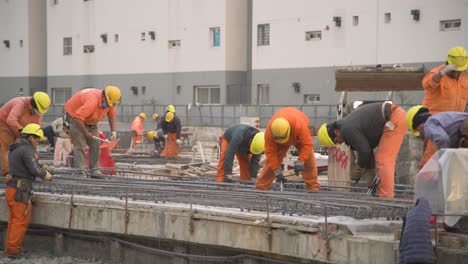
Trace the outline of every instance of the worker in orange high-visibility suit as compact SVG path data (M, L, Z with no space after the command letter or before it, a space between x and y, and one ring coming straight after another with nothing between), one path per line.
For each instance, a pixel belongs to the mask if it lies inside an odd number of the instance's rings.
M30 123L34 123L41 124L42 120L42 114L46 113L51 103L49 96L43 92L35 92L32 97L19 97L12 99L0 108L0 146L2 166L1 175L6 175L9 169L8 160L8 146L14 142L20 135L20 132L23 127Z
M181 123L179 118L172 112L167 112L164 118L161 123L161 128L164 135L165 141L165 146L163 151L160 155L168 158L172 158L174 159L178 157L179 147L182 143L180 138L181 130Z
M17 258L21 257L21 251L22 243L28 227L31 218L32 208L31 196L32 190L32 184L37 176L46 181L50 181L52 177L49 166L40 166L38 162L38 156L36 149L40 139L44 137L43 131L38 124L30 123L23 128L21 136L9 148L9 154L10 172L13 178L6 184L5 195L6 203L8 207L8 227L6 237L6 243L5 254L11 258Z
M429 109L429 113L433 115L442 112L465 112L468 96L468 76L467 72L468 66L468 53L464 48L458 46L450 49L447 53L446 63L433 69L423 78L422 85L425 90L425 95L422 104ZM436 145L431 140L425 139L424 151L419 168L421 169L438 149Z
M98 136L98 132L97 125L105 115L108 117L111 133L110 140L116 140L117 136L116 127L116 111L115 107L121 98L121 93L119 88L115 86L106 86L104 90L90 88L81 90L74 94L65 104L66 120L70 125L70 132L72 141L74 145L74 151L73 166L79 169L79 176L88 176L85 170L85 149L87 144L89 147L89 174L96 176L101 176L102 174L98 166L98 161L100 154L100 141L94 138Z
M297 176L301 171L307 189L319 190L320 186L317 180L318 173L313 148L312 138L309 131L309 119L304 113L295 108L289 107L278 110L272 117L265 130L265 147L266 163L259 175L256 185L256 189L261 190L269 190L275 177L277 182L285 182L285 178L281 166L281 164L291 145L295 146L299 152L298 160L294 164L294 170Z
M133 137L132 142L132 147L136 147L134 146L138 143L141 143L142 139L143 131L143 122L146 118L146 114L145 113L141 113L137 116L136 116L132 123L131 129L131 133Z
M329 124L323 124L316 135L320 143L324 146L332 147L338 144L344 143L358 153L357 163L352 174L357 181L369 171L375 168L377 175L381 178L377 190L378 197L394 198L394 188L395 166L399 150L408 129L406 121L406 113L402 108L397 105L386 102L382 103L379 102L362 105L349 115L344 118ZM371 187L373 178L368 181L368 187ZM374 156L374 148L378 148L377 149Z

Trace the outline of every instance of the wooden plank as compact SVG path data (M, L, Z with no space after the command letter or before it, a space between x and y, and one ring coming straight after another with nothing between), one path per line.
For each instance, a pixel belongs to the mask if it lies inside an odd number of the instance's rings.
M337 71L335 76L336 82L335 90L338 91L410 91L423 90L422 85L422 79L424 76L424 72L401 72L397 73L393 72L339 72Z

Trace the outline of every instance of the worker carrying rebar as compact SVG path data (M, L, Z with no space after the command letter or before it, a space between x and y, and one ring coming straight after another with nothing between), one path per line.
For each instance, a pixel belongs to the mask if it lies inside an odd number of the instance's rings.
M394 198L394 180L395 166L398 153L408 128L406 121L405 122L406 113L402 108L395 104L378 102L362 105L349 115L342 119L329 124L323 124L319 130L317 136L321 144L328 147L332 147L338 144L344 143L358 153L357 162L352 172L352 178L357 181L370 170L376 168L376 177L380 177L380 182L377 188L377 194L381 197ZM373 179L368 179L367 184L371 187ZM377 149L374 156L374 148L378 148Z
M181 123L180 119L176 116L175 112L175 108L173 105L169 105L166 112L164 117L161 122L161 127L164 137L165 141L165 145L164 149L160 155L169 158L174 159L178 157L179 150L179 146L182 144L182 140L180 139L181 131Z
M412 134L413 135L432 142L438 149L447 148L468 148L468 113L462 112L443 112L432 115L429 113L429 109L421 105L417 105L408 110L406 119L409 128Z
M137 144L142 142L143 130L143 121L147 118L146 113L140 113L140 114L136 116L132 123L131 130L132 139L132 143L131 147L134 148L136 145Z
M152 118L154 121L156 126L156 130L148 131L147 136L147 137L150 141L154 142L154 150L153 154L156 156L160 156L164 148L165 144L163 133L161 127L161 120L160 116L156 113L152 114Z
M47 127L43 128L44 134L48 139L52 137L52 140L56 139L54 151L54 160L53 162L55 166L65 166L68 164L68 160L69 154L72 150L72 146L70 138L70 133L69 131L70 127L69 123L65 121L63 117L60 117L55 120Z
M220 158L218 163L216 181L221 182L232 182L233 166L234 156L236 156L240 167L240 180L249 180L257 177L261 155L264 151L265 145L264 133L259 131L257 128L244 124L238 124L230 127L225 131L221 137L220 144Z
M423 79L422 85L425 90L425 96L421 104L428 108L430 114L436 114L442 112L464 112L467 103L468 95L468 76L467 72L468 66L468 52L462 47L458 46L452 48L447 52L446 63L438 66L430 71ZM437 150L437 146L430 141L425 140L424 151L419 168L421 169Z
M294 162L294 171L296 175L302 174L307 189L315 190L319 190L320 186L317 180L318 173L313 148L313 142L309 130L309 119L304 113L295 108L287 107L279 110L272 116L265 130L265 147L266 163L259 175L256 185L256 190L268 190L271 186L272 182L276 177L276 182L285 183L286 179L281 168L281 164L289 149L293 144L298 150L298 160Z
M119 88L115 86L108 86L103 90L91 88L81 90L74 94L65 104L66 120L70 125L71 138L74 145L74 153L73 166L79 169L79 176L87 176L85 169L85 146L89 145L89 174L98 176L102 175L98 165L98 160L100 153L100 142L94 138L98 136L98 132L97 125L105 115L108 117L111 133L110 141L117 139L116 124L116 111L115 107L121 98L121 93Z
M12 179L6 184L5 195L6 203L8 207L8 229L6 233L6 240L5 255L11 258L17 258L21 256L22 243L28 227L31 218L32 208L32 185L36 177L40 177L44 181L50 181L52 177L50 168L46 165L40 166L38 162L38 156L36 149L40 139L44 137L43 131L39 124L32 123L25 125L21 132L21 137L17 139L9 148L9 166Z
M51 103L49 96L43 92L36 92L30 97L21 97L13 98L0 108L0 146L2 166L1 176L6 176L9 170L8 157L8 148L16 139L20 137L21 130L29 123L34 123L41 124L42 120L42 115L48 111Z

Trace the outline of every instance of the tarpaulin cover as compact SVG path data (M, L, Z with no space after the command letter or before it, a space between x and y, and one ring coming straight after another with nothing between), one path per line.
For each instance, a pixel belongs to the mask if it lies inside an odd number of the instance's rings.
M468 149L442 149L435 153L416 176L415 183L415 198L424 197L429 201L433 214L442 214L461 215L459 216L445 216L445 223L450 226L455 225L462 215L468 216Z

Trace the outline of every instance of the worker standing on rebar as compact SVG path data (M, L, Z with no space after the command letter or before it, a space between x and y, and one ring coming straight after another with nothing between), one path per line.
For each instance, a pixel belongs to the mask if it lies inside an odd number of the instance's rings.
M66 121L70 123L70 130L72 141L75 147L74 152L73 166L79 169L80 176L87 176L85 169L85 146L89 145L89 172L93 175L99 176L103 174L99 171L98 160L100 153L100 142L93 137L97 137L98 133L97 125L103 117L107 115L111 132L111 140L117 139L116 124L116 111L115 107L121 98L121 93L119 88L115 86L108 86L103 90L92 88L81 90L76 93L69 99L65 105L65 109L67 116Z
M146 118L146 114L144 113L140 113L140 114L136 116L132 123L131 129L132 141L132 146L130 147L134 148L135 147L137 143L141 143L142 142L143 130L143 122Z
M0 145L2 168L0 175L4 176L9 172L8 155L8 148L20 135L21 131L27 124L32 123L42 124L42 115L48 111L51 103L49 96L43 92L35 92L32 97L21 97L13 98L0 108Z
M25 126L22 130L21 135L9 148L9 166L12 179L7 183L5 191L5 197L8 208L8 229L6 233L6 242L5 255L11 258L20 258L22 243L28 227L31 218L32 208L31 195L32 197L32 183L36 177L40 177L45 181L50 181L52 177L51 172L49 172L47 166L40 166L38 162L38 156L36 149L40 139L44 137L43 131L38 124L30 123Z
M323 124L320 128L317 134L320 143L325 146L330 147L343 143L349 146L353 150L358 152L358 156L357 163L352 173L354 179L359 180L369 170L376 168L376 174L381 178L377 190L379 197L394 198L394 180L395 166L398 153L408 128L406 121L406 113L402 108L397 105L388 102L380 103L381 102L362 105L349 115L342 119L329 124ZM374 149L377 148L377 150L374 157ZM370 179L367 184L372 184Z
M261 155L264 151L265 145L264 133L259 131L257 128L244 124L238 124L230 127L225 131L221 137L221 147L220 158L218 163L216 181L221 182L232 182L232 172L234 157L236 155L240 168L240 180L249 180L257 177Z
M72 146L70 138L70 133L69 131L70 127L69 123L65 121L63 117L55 119L51 124L51 128L54 134L57 138L55 143L54 156L54 160L53 162L55 166L66 166L68 163L68 156L72 149Z
M161 123L161 128L164 135L165 142L165 146L161 156L168 158L174 159L178 157L179 147L182 143L180 138L181 132L181 123L180 119L176 116L174 112L167 112L164 118Z
M444 112L432 115L429 113L429 109L422 105L418 105L409 109L407 115L407 121L409 129L414 136L430 140L436 145L437 149L448 148L464 148L468 147L468 113L462 112Z
M423 78L422 85L425 90L425 95L422 104L429 109L429 114L436 114L442 112L464 112L466 107L468 96L468 74L466 73L468 66L468 52L462 47L458 46L452 48L447 52L446 63L433 69ZM425 140L424 151L419 168L421 169L437 150L437 146L430 140Z
M265 131L265 147L266 163L261 171L256 184L256 189L261 190L269 190L274 179L278 182L284 183L286 180L283 174L281 164L289 149L293 145L297 148L299 153L298 160L294 162L294 170L296 175L302 174L307 189L315 190L319 190L320 186L317 180L318 173L313 148L312 138L309 131L309 119L304 113L295 108L287 107L279 110L273 115L268 124Z

